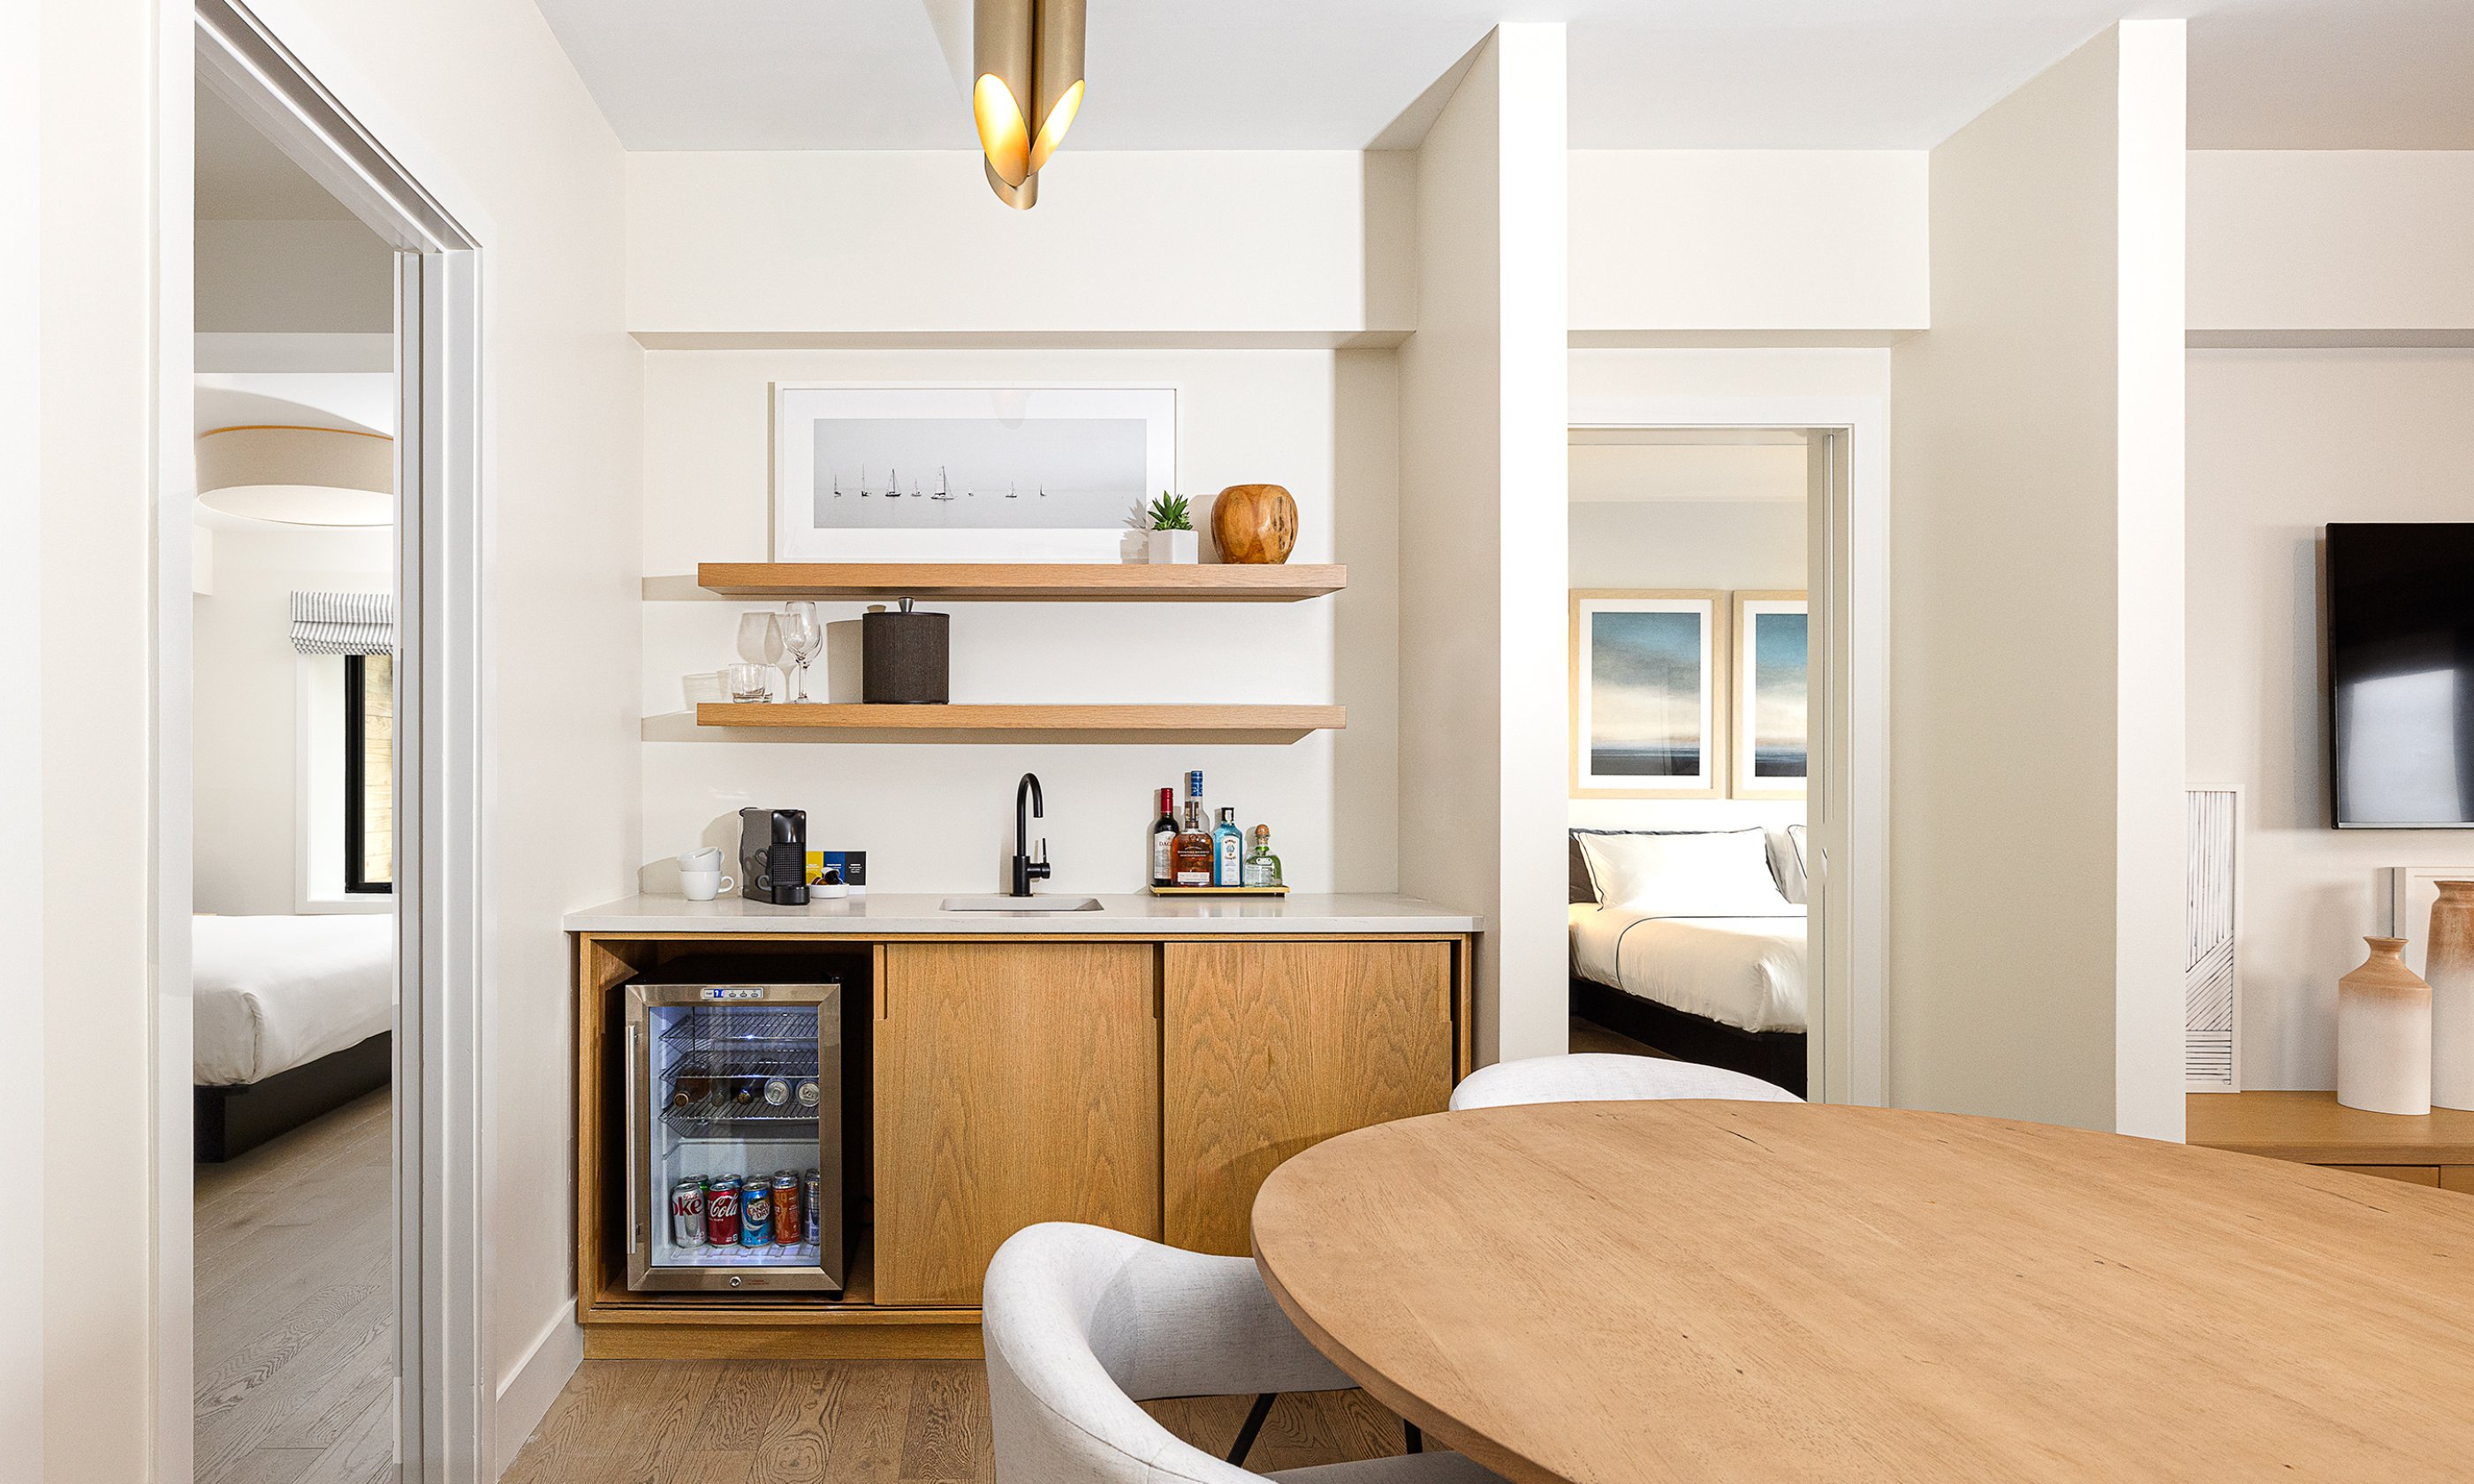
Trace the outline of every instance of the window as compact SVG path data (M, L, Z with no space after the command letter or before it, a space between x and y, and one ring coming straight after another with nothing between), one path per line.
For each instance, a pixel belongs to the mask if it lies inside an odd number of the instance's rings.
M344 738L345 752L344 867L346 892L356 895L379 895L392 893L393 757L392 655L376 654L345 656Z

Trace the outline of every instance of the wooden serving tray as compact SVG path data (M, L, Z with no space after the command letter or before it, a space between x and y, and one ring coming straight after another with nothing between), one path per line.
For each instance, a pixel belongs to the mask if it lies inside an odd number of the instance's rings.
M1176 886L1168 887L1152 886L1148 889L1151 895L1161 898L1224 897L1285 897L1291 890L1283 885L1268 887L1254 886Z

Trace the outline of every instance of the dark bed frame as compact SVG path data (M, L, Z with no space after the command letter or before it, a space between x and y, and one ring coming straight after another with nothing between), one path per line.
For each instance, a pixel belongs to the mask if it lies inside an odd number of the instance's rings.
M1739 1071L1771 1083L1802 1097L1807 1093L1807 1034L1803 1032L1750 1032L1648 1000L1575 975L1569 979L1571 1013L1680 1059Z
M221 1163L390 1083L392 1067L391 1033L382 1032L356 1044L252 1084L224 1087L195 1087L195 1161L204 1163Z

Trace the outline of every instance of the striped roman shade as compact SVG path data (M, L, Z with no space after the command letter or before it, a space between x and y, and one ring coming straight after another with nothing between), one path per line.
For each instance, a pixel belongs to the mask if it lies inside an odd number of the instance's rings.
M291 643L302 654L369 655L393 653L393 597L387 592L296 592L291 593Z

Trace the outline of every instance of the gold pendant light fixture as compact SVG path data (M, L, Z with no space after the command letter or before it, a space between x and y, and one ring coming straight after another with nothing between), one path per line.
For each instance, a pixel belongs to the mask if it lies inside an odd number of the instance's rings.
M973 112L989 183L1001 200L1019 209L1029 209L1036 202L1037 175L1073 124L1084 93L1085 0L975 0Z

